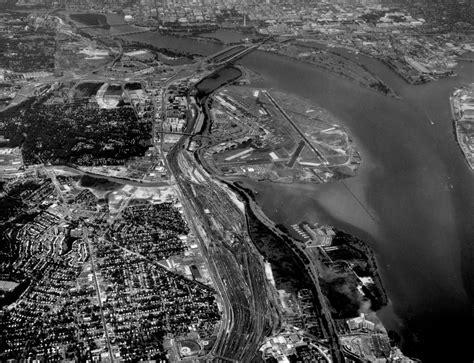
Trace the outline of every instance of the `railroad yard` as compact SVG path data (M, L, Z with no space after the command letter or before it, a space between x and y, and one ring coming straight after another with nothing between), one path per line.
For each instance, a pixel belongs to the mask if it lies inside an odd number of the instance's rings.
M250 83L259 76L230 64L264 44L238 45L193 63L170 66L153 50L116 43L113 38L91 40L55 16L21 20L51 35L56 32L56 53L47 57L48 72L29 74L38 82L27 87L27 76L8 70L6 77L18 94L6 101L7 112L0 114L1 156L0 229L0 303L3 309L0 319L0 360L37 358L49 360L106 361L270 361L292 358L328 362L358 355L344 339L348 333L367 334L367 324L354 322L347 328L354 313L342 315L334 302L325 299L332 292L330 283L321 278L322 261L331 268L339 262L330 229L323 226L294 228L306 241L295 239L267 218L248 194L231 182L235 176L284 183L320 183L347 178L356 174L361 159L351 139L335 117L319 106L278 91L253 87ZM322 245L329 250L323 260L318 252ZM383 332L373 329L365 340ZM358 264L368 263L359 254ZM379 350L367 352L379 358Z

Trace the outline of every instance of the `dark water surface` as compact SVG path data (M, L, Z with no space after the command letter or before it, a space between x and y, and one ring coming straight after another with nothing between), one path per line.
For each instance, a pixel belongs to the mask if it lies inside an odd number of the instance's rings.
M308 65L277 56L258 52L250 55L243 60L244 65L261 74L264 79L261 85L293 93L326 107L341 119L361 151L363 162L358 176L342 182L323 185L276 185L268 183L247 183L251 188L259 192L257 199L271 219L288 224L303 221L319 221L335 225L369 242L377 254L383 280L392 304L379 314L387 327L401 332L404 339L404 351L428 361L438 361L443 357L461 356L453 361L472 361L471 343L472 335L472 306L467 291L472 290L474 222L474 173L470 171L455 141L449 105L449 95L453 88L474 81L474 63L461 63L457 70L459 76L420 86L409 86L380 62L360 56L359 58L402 96L403 101L385 97Z
M223 45L204 40L199 41L195 39L191 39L162 34L158 32L154 31L151 32L127 35L123 37L124 39L152 45L158 48L165 48L176 52L180 52L188 54L204 55L205 56L214 54L226 47ZM111 26L110 30L99 29L87 30L90 31L97 31L101 33L112 34L117 34L135 31L140 28L130 25L124 26ZM118 24L123 22L123 17L115 14L107 14L107 19L109 24Z
M225 47L220 44L211 42L204 40L199 41L197 40L161 34L157 32L148 32L146 33L136 34L124 36L125 39L130 40L138 41L143 43L152 45L159 48L165 48L177 52L186 53L184 54L202 55L207 56L216 53Z
M107 191L111 191L120 189L123 185L113 182L105 178L94 177L87 175L82 175L79 182L79 186L86 188L94 189L100 192Z
M218 39L225 44L242 42L245 39L250 39L248 40L260 38L262 37L254 34L247 34L233 30L225 29L220 29L210 33L204 33L199 35L200 37Z
M198 90L198 96L206 96L213 92L214 90L223 86L228 83L241 77L242 73L238 68L232 67L225 67L214 73L210 75L196 85L196 89Z
M428 362L472 362L473 323L474 261L474 173L468 167L455 140L449 105L449 96L453 88L474 81L474 63L460 63L456 71L459 76L419 86L410 86L378 61L362 56L351 56L363 63L404 98L400 100L386 97L307 64L266 53L254 52L241 61L243 65L261 74L263 80L260 85L296 94L328 109L338 116L358 146L363 160L358 176L342 182L320 185L279 185L251 182L246 185L259 192L258 200L267 214L277 222L290 224L304 220L333 224L368 242L376 252L384 283L392 303L379 314L387 328L397 330L402 334L404 351ZM144 42L186 52L207 55L218 52L223 46L182 38L151 34L131 36Z

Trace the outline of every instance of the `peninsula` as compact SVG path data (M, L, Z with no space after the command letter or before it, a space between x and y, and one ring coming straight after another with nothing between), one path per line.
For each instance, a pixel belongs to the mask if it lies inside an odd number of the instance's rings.
M452 114L457 141L471 169L474 169L474 84L470 84L458 89L454 91L450 99Z
M234 62L265 45L265 41L240 44L190 62L174 62L137 43L122 44L109 37L93 39L53 14L19 16L6 13L5 27L21 27L24 37L9 38L9 68L3 76L15 94L8 98L1 120L1 202L4 207L0 216L0 302L3 310L0 319L0 360L16 359L136 361L140 360L269 362L299 360L332 362L406 359L376 314L388 301L373 251L362 241L334 227L306 219L290 226L276 224L263 213L252 192L238 182L243 179L270 181L274 183L327 183L355 176L362 161L355 143L336 117L322 106L281 91L260 86L257 75ZM22 49L29 63L41 65L37 72L26 72L13 56L15 49ZM37 54L34 39L44 39L52 54ZM323 68L341 60L332 53L322 52ZM385 89L378 79L365 72L368 88ZM355 62L344 71L361 71Z

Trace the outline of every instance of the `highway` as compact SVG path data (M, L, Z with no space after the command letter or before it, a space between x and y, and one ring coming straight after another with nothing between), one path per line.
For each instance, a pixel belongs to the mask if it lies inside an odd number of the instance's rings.
M151 187L162 187L169 186L169 182L153 181L148 182L142 180L111 176L84 171L73 166L59 165L61 166L45 166L44 168L47 170L54 169L57 173L61 174L61 170L67 173L70 173L89 176L93 178L101 179L105 179L111 182L119 184L131 185L137 187L144 187L142 188Z
M266 39L260 43L253 45L246 46L242 45L236 45L229 48L223 50L215 54L204 59L205 62L207 62L213 66L220 66L231 63L237 60L251 52L257 49L269 39ZM227 53L231 54L221 59L222 56ZM240 47L242 50L236 52Z
M316 289L321 306L321 312L322 318L325 323L325 328L329 337L329 342L332 356L334 362L345 362L338 336L337 335L336 328L324 295L322 292L318 277L321 275L319 257L317 256L309 256L306 250L302 248L299 248L306 256L311 263L305 265L308 272ZM317 255L318 251L317 250L313 252Z
M301 244L300 244L295 241L295 245L289 246L294 250L296 248L306 256L309 263L300 262L305 265L305 267L312 281L316 294L316 298L320 306L319 314L324 323L325 337L330 350L333 362L344 362L344 358L342 354L342 349L331 314L324 295L322 292L319 282L320 270L318 254L318 249L311 249L311 251L317 255L313 256L310 256L305 248L301 248ZM266 216L256 202L245 191L241 190L241 191L246 197L248 206L256 217L268 228L277 235L281 236L282 241L286 241L280 230L276 228L275 223ZM311 337L316 341L319 340L315 337ZM304 334L310 336L309 332Z
M108 332L107 325L103 310L103 306L101 298L101 294L96 272L95 255L93 252L92 244L88 235L88 229L84 229L83 240L87 242L90 258L91 265L91 269L93 274L93 278L98 300L98 303L100 311L101 319L104 331L105 338L109 355L110 361L112 363L114 362L114 357L111 344L110 339Z
M231 63L236 60L240 58L257 49L260 45L260 44L252 46L248 47L247 47L240 52L227 58L218 63L217 64L217 65L221 65L229 63Z
M275 289L267 280L262 257L255 247L248 232L247 220L245 214L234 201L230 187L219 182L204 169L196 155L184 148L190 138L195 135L194 128L196 120L202 117L202 109L198 109L196 117L189 122L185 132L181 133L181 137L168 154L165 161L178 186L180 199L183 204L188 223L197 237L214 284L222 300L222 319L216 341L207 358L213 361L240 362L251 362L260 354L259 350L265 338L277 332L280 327L281 316L276 299ZM113 352L103 312L100 288L97 276L92 243L85 229L83 237L87 244L91 258L91 265L110 361L114 361ZM169 186L164 182L147 182L100 175L82 171L69 167L46 167L52 174L60 170L107 179L114 182L143 187ZM233 62L258 48L261 44L249 46L240 46L242 50L234 51L220 59L228 50L210 58L219 60L210 66L220 66ZM168 86L179 79L189 76L184 68L166 81L161 100L152 102L156 110L160 101L163 118L166 114L166 99ZM307 139L273 97L266 92L267 97L291 124L319 157L327 163L324 157ZM153 141L157 140L156 136L165 132L156 128L160 125L153 122ZM121 57L123 50L120 44L119 54L108 67L112 67ZM314 266L309 266L317 285L318 272ZM121 206L119 213L129 204L130 196ZM160 137L161 155L163 155L163 137ZM119 247L129 253L138 254L125 248ZM101 66L97 71L108 66Z
M205 61L211 63L213 59L217 58L217 57L222 55L235 49L242 47L241 45L235 45L228 48L222 50L218 52L203 59L203 61Z
M79 25L78 24L77 29L81 29L98 28L104 28L104 25ZM129 26L131 25L127 23L126 23L116 23L112 24L106 24L109 25L110 27ZM75 20L73 20L68 17L70 20L71 21L75 23L73 24L80 23L79 21Z
M222 321L216 342L208 358L214 361L231 362L249 362L254 360L265 337L271 334L279 323L279 314L273 292L266 278L261 257L255 249L247 232L245 215L232 200L225 186L216 182L199 163L194 154L184 149L188 136L184 134L167 156L167 164L177 183L187 218L200 242L204 257L207 261L215 285L222 299L223 312ZM192 134L196 117L187 127L185 134Z
M262 257L256 249L249 234L245 212L234 202L236 198L229 186L219 181L209 174L200 163L197 153L188 151L185 147L195 133L196 120L203 116L204 98L196 109L195 117L190 120L180 139L167 154L165 162L176 182L179 196L184 208L188 223L199 241L201 251L207 263L215 287L219 294L222 308L222 318L215 344L209 354L205 357L206 361L229 362L252 362L260 355L259 349L265 338L277 332L280 327L281 316L276 299L277 294L274 287L267 281ZM167 89L171 84L188 75L179 72L167 80L160 101L163 120L166 113L166 105ZM232 53L223 59L222 64L229 63L258 48L258 44ZM162 155L165 155L161 136L159 141L154 137L156 143L160 142ZM162 132L155 124L154 136Z
M196 153L185 150L191 135L195 134L196 120L203 116L203 104L201 104L194 118L189 121L184 134L167 155L166 162L176 181L187 218L200 243L203 255L207 262L216 288L222 300L223 313L221 326L214 347L207 358L212 361L231 362L251 362L260 354L258 350L266 337L276 332L280 325L281 318L275 291L266 278L262 257L255 248L248 232L246 215L235 203L229 187L213 178L202 166ZM232 55L230 60L236 59L259 47L252 46ZM176 78L167 81L167 86ZM206 103L205 97L200 103ZM165 110L164 101L161 110Z

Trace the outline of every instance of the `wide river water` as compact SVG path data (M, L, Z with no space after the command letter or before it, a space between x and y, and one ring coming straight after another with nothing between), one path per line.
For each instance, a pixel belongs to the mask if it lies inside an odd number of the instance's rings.
M358 145L363 161L357 176L341 182L322 185L278 185L260 182L248 182L251 189L258 191L257 200L269 217L278 222L289 224L305 221L317 221L334 225L367 241L376 252L381 274L391 302L379 315L387 328L398 331L402 335L404 352L427 361L472 362L473 321L474 263L474 174L468 167L455 140L448 97L454 88L474 81L474 63L461 62L456 70L458 76L419 86L410 86L380 62L361 56L356 57L399 93L403 99L389 98L307 64L269 53L255 52L245 57L240 63L263 76L259 86L291 92L326 108L336 115ZM208 55L221 49L220 45L179 38L169 39L156 34L130 36L155 45L171 44L173 49Z
M455 361L472 361L472 352L469 346L472 338L472 317L474 218L474 174L468 167L455 140L449 105L449 95L453 88L474 81L474 63L460 63L456 71L459 76L420 86L409 86L380 62L360 56L358 60L363 62L401 95L401 100L385 97L303 63L293 61L279 56L258 52L248 56L242 63L263 76L262 86L274 88L297 94L326 108L338 116L358 146L363 160L358 176L341 182L322 185L276 185L268 183L249 183L252 189L259 191L257 200L271 219L286 224L317 221L335 225L370 243L376 252L383 280L391 301L390 306L379 314L386 326L402 334L404 351L428 361L438 361L442 357L460 355Z

